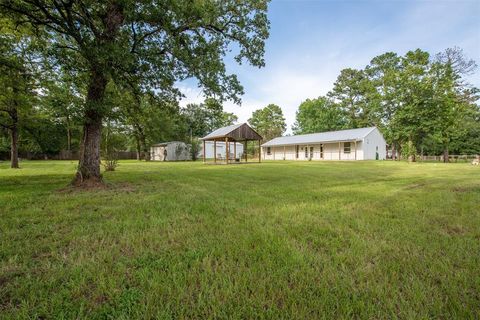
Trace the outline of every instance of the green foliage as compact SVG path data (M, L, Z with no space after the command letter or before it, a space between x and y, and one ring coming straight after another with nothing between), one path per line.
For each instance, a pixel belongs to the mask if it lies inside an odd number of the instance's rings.
M184 118L191 137L202 137L215 130L222 127L234 124L238 119L236 115L223 111L223 106L218 100L211 98L207 98L204 103L198 104L189 104L181 110L181 113Z
M326 97L320 97L316 99L308 99L300 104L299 108L296 114L296 122L293 128L294 134L303 134L337 130L346 128L346 121L344 115L338 106L332 101Z
M262 109L258 109L252 113L252 117L248 120L249 124L262 136L264 141L267 141L282 135L286 129L286 124L285 119L283 115L282 109L278 106L274 104L270 104Z

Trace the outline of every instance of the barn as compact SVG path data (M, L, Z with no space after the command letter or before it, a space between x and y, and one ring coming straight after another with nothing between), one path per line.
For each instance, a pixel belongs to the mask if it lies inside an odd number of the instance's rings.
M300 135L277 137L263 144L262 147L263 158L266 160L376 160L382 160L386 159L386 142L380 131L375 127L369 127L365 128L360 128Z
M162 161L180 161L191 160L190 146L180 141L171 141L169 142L165 142L152 145L150 149L150 156L151 160Z

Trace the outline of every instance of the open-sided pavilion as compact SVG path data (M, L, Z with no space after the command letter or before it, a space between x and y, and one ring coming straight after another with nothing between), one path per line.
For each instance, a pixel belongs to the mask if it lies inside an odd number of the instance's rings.
M214 131L202 138L203 142L203 162L206 163L207 161L205 152L206 148L205 143L207 141L214 141L213 164L248 163L247 151L248 143L250 141L258 142L258 162L261 162L261 146L262 136L260 135L246 123L242 123L240 124L232 125L220 128ZM219 157L216 148L217 141L225 142L226 147L225 158ZM237 143L244 143L243 156L237 157L236 147ZM233 151L231 148L233 144Z

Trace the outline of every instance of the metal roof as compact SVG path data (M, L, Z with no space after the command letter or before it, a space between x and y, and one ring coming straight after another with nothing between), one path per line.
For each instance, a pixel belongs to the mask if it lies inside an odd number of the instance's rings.
M271 140L261 145L263 146L281 146L285 145L306 144L323 143L327 142L350 141L356 141L361 140L377 127L368 127L366 128L362 128L334 131L325 132L308 134L302 135L288 136L278 137Z
M223 137L227 135L244 124L245 123L239 123L241 124L237 124L224 127L217 129L206 136L200 139L202 139L202 140L214 138Z

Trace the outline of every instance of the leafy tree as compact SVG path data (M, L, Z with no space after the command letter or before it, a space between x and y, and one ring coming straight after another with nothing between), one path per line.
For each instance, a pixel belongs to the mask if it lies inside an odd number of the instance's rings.
M372 82L370 80L364 70L349 69L342 69L337 79L332 90L327 94L332 100L338 104L338 106L345 116L347 123L347 127L352 128L357 128L376 125L379 121L375 116L374 107L372 103L372 97L375 89Z
M338 130L346 127L346 119L338 106L332 101L326 97L322 96L316 99L308 99L300 104L298 111L296 113L296 122L293 128L294 134L303 134L327 131Z
M397 156L397 150L400 149L400 143L397 139L393 128L390 124L395 114L402 104L399 95L399 88L401 84L399 80L401 69L401 62L402 58L395 53L391 52L387 52L372 59L370 64L364 69L375 90L370 94L371 104L375 110L376 116L378 120L375 124L382 132L388 144L392 146L392 155L395 160Z
M261 135L262 135L264 140L267 141L279 136L283 135L286 129L286 124L285 119L283 115L282 109L278 106L274 104L270 104L264 108L256 110L252 113L252 117L248 120L249 124Z
M20 128L24 121L32 109L35 96L35 84L33 74L35 72L34 53L30 39L27 35L16 32L8 20L0 20L0 85L2 89L0 92L0 126L9 132L10 140L11 168L19 168L18 155L18 145Z
M185 120L191 137L202 137L219 128L233 124L238 121L238 117L232 113L225 112L221 103L213 98L207 98L204 103L198 104L188 104L181 112Z
M263 66L264 41L268 37L267 0L185 1L173 0L160 3L146 0L141 3L129 0L116 0L101 2L81 0L75 1L43 1L3 0L0 5L0 14L10 16L19 23L28 23L39 28L38 35L49 43L52 58L60 65L85 74L88 80L86 100L83 115L84 124L81 154L75 183L91 180L95 182L101 181L100 168L100 147L102 120L109 111L104 101L108 80L124 81L128 75L134 75L142 85L173 92L175 81L195 77L208 96L216 95L221 99L231 99L238 102L243 90L236 77L226 73L223 58L233 42L239 50L235 58L237 62L247 61L256 66Z

